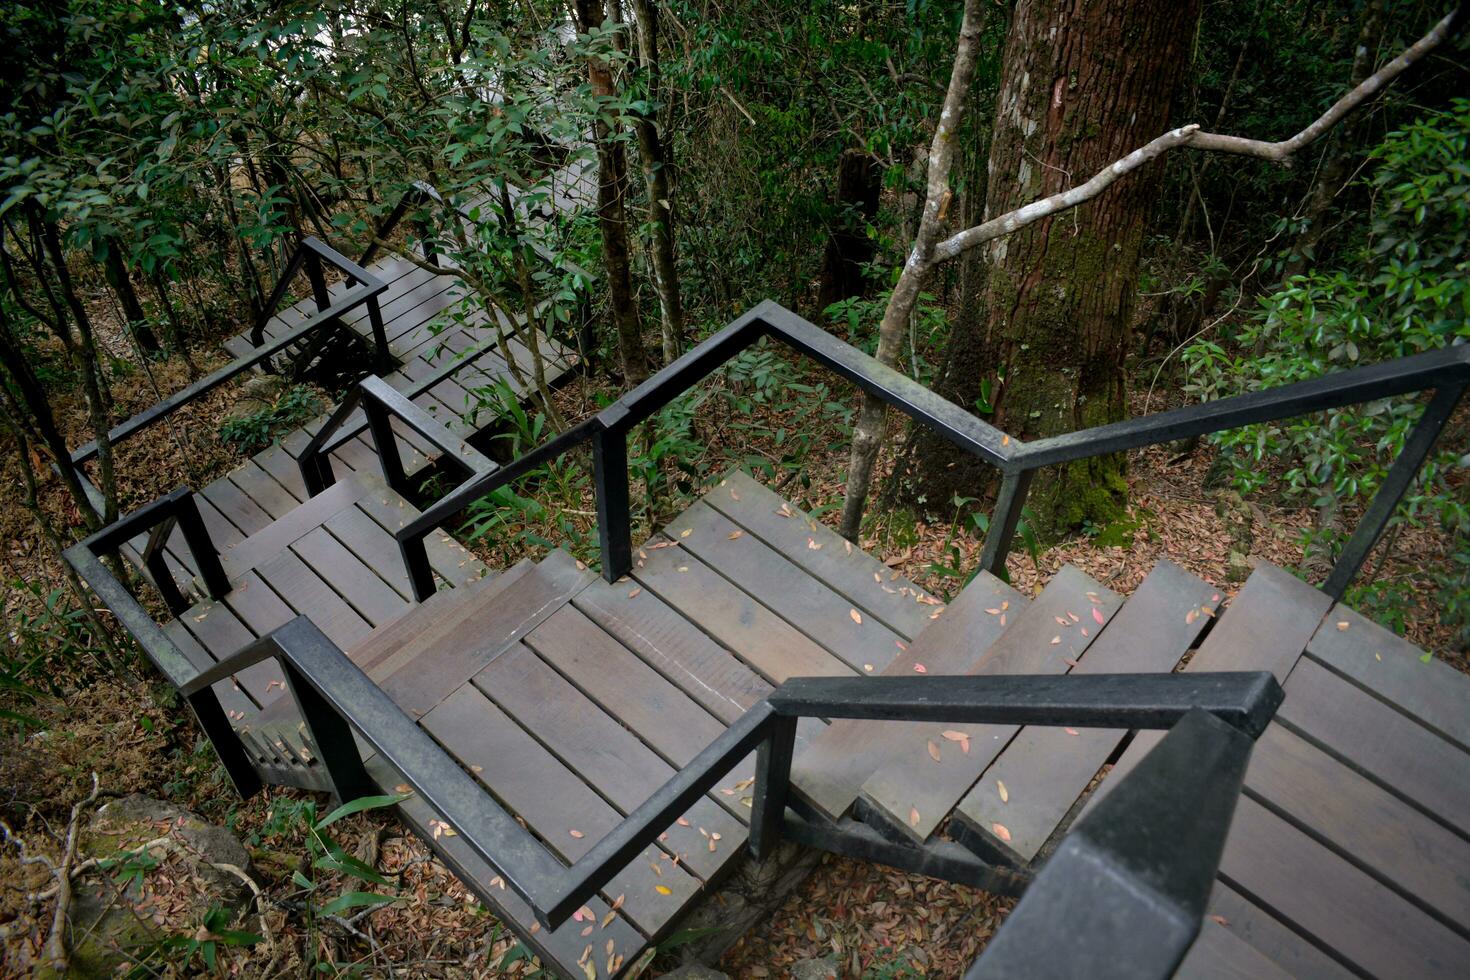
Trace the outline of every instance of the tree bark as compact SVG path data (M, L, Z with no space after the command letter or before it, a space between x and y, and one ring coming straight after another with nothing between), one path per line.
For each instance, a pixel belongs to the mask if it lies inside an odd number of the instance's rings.
M953 333L936 390L966 408L976 405L988 380L993 423L1014 436L1034 439L1116 420L1125 414L1124 368L1142 238L1154 192L1146 181L1132 180L1112 184L1086 208L1048 217L987 245L988 269L984 315L976 330ZM1141 0L1100 3L1083 0L1021 0L1009 30L990 154L986 215L997 215L1064 189L1120 158L1164 127L1186 61L1191 29L1198 16L1198 0L1162 4ZM1050 532L1089 521L1104 524L1120 515L1127 496L1123 457L1111 457L1071 465L1055 479L1037 481L1030 499L1042 532ZM978 461L928 433L915 430L909 455L915 466L902 496L920 505L943 511L955 495L974 497L992 478Z
M156 353L160 351L161 345L152 329L130 277L118 242L110 239L106 244L104 266L106 277L115 294L128 321L127 329L135 337L140 348L147 353Z
M631 386L642 382L649 374L648 360L643 342L641 320L633 292L629 241L625 203L629 189L624 151L604 113L598 112L593 125L598 163L598 215L612 316L617 333L625 383ZM616 95L610 67L605 59L594 54L587 58L589 80L594 97L600 100ZM599 28L606 18L602 0L576 0L575 7L579 30L585 34Z
M835 207L837 211L825 253L817 304L820 310L843 299L864 295L865 290L864 267L874 259L874 244L865 227L877 216L881 190L881 174L876 161L869 153L856 149L848 149L839 157Z
M657 47L658 34L657 5L649 0L630 0L635 18L636 45L643 86L643 99L650 105L646 110L635 114L634 123L648 200L651 262L660 306L663 355L665 365L678 357L684 345L684 316L677 270L676 225L673 190L670 179L671 153L669 142L659 134L656 116L660 95L660 69Z

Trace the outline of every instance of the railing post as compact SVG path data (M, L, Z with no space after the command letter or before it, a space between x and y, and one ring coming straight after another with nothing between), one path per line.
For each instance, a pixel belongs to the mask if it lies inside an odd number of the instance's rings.
M768 856L781 839L789 788L798 717L774 714L769 721L768 737L759 744L752 804L752 814L747 844L757 862Z
M399 548L416 602L424 602L436 592L436 586L425 543L422 536L415 535L398 541Z
M188 702L206 736L214 748L221 763L240 796L247 799L262 789L262 782L239 737L234 730L214 691L208 686L186 697Z
M992 574L1003 577L1006 561L1016 530L1034 472L1033 470L1019 470L1004 475L996 504L992 511L988 531L985 538L980 564L981 569Z
M314 250L306 249L305 259L307 272L314 300L318 311L324 310L331 305L320 256Z
M259 314L251 330L250 338L252 347L260 347L264 339L265 325L275 313L277 307L284 297L290 283L302 266L304 248L298 245L293 251L285 269Z
M377 786L366 771L350 726L337 711L299 672L289 660L281 658L287 686L301 712L308 736L315 748L333 794L341 804L376 792Z
M1466 389L1465 384L1437 389L1370 503L1322 587L1322 591L1336 601L1342 600L1348 586L1376 544L1405 494L1413 483L1423 464Z
M361 403L377 452L387 485L406 499L411 495L410 489L399 452L389 413L375 398L364 396Z
M231 590L229 580L224 570L216 547L203 521L194 494L190 492L179 500L176 506L175 516L195 563L207 594L212 598L221 598Z
M375 350L375 359L378 373L382 375L391 372L394 366L393 360L386 336L385 326L380 305L376 296L372 296L366 301Z
M163 551L167 540L177 523L176 518L171 517L154 527L142 552L143 564L152 577L156 588L170 612L177 618L192 605L179 588L165 559Z
M596 432L592 440L594 477L603 578L612 583L632 571L629 499L626 443L628 430L620 425Z

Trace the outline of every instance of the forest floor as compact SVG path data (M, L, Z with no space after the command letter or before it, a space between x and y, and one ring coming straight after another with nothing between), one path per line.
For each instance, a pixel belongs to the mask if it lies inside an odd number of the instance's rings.
M307 915L290 873L302 860L304 829L295 815L305 794L274 789L241 803L223 781L186 714L142 663L120 673L89 661L101 652L83 629L46 612L45 597L65 587L57 557L18 500L0 510L4 576L19 587L6 589L5 622L14 642L22 638L56 661L57 695L20 706L41 723L41 731L6 728L0 762L0 816L31 854L60 854L72 805L85 797L95 772L105 795L137 792L166 797L232 829L249 847L264 881L264 908L242 925L270 938L226 956L234 975L299 975L321 962L386 974L387 966L417 976L532 975L513 938L491 921L468 892L423 846L385 818L366 812L335 825L337 839L388 877L400 899L356 919L328 920ZM958 976L1002 921L1011 904L980 891L830 856L776 912L728 951L720 967L739 977L780 976L796 960L829 956L845 976ZM1033 556L1018 548L1007 564L1014 585L1035 592L1064 563L1072 563L1118 592L1129 593L1164 555L1231 594L1247 573L1231 555L1293 567L1302 563L1301 535L1316 516L1309 508L1280 506L1201 489L1214 455L1208 444L1177 460L1161 449L1131 455L1132 527L1111 547L1086 537L1070 538ZM211 437L235 395L227 389L135 442L120 459L125 507L185 484L196 486L231 467L236 456ZM926 587L952 595L961 583L943 569L975 567L981 536L899 515L877 516L865 532L864 547ZM22 864L16 846L0 847L0 975L18 974L42 960L56 904L46 893L50 872L39 863ZM784 486L782 493L834 523L846 453L819 439L801 464L806 480ZM1446 544L1432 531L1405 529L1379 575L1411 581L1422 564L1443 561ZM119 377L115 391L121 407L134 411L186 382L183 367L173 361L152 365L152 384ZM1404 613L1406 635L1463 670L1465 657L1448 653L1450 639L1422 594ZM784 409L771 408L747 434L734 459L779 458ZM43 486L43 505L56 524L74 526L78 517L53 479ZM557 395L571 418L589 409L598 391L579 381ZM0 465L5 487L19 486L18 461L8 452ZM158 908L168 908L168 890L186 885L165 875L158 877ZM62 408L75 443L85 424L78 410ZM556 541L563 529L553 513L536 532ZM189 964L171 963L160 975L189 975ZM487 558L502 560L501 547L473 544ZM703 460L710 476L723 471L729 460ZM323 889L347 890L347 882L327 876ZM829 396L840 402L851 394L836 388Z

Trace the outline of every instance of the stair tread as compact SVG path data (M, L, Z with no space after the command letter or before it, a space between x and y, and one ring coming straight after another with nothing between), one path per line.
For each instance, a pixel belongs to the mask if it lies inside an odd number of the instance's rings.
M885 823L889 829L919 842L927 840L971 787L985 768L1016 734L1016 725L966 725L968 752L941 735L955 726L929 723L897 723L891 736L900 744L895 754L863 783L861 795L865 818ZM965 673L972 675L1026 674L1062 674L1081 657L1121 604L1121 598L1072 566L1063 566L1041 593ZM931 741L939 748L940 760L932 759Z
M965 828L959 839L988 858L1025 868L1062 824L1088 785L1128 732L1092 728L1070 731L1054 726L1026 726L1004 750L955 809L953 819ZM1170 672L1206 627L1222 595L1213 587L1166 560L1161 560L1100 632L1072 673ZM1007 838L1001 839L995 827L1005 827ZM1000 799L1001 785L1005 786L1007 799Z
M982 572L882 672L881 676L912 676L919 672L936 675L965 673L983 657L986 651L1028 604L1019 592L989 573ZM903 723L841 719L835 721L794 759L792 785L797 798L825 819L835 820L844 815L856 799L866 779L890 759L902 754L903 743L894 736Z

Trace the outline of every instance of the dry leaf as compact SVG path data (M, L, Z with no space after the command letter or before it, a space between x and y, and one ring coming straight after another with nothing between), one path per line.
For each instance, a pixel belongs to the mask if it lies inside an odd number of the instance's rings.
M1061 636L1055 636L1050 640L1050 645L1057 645L1061 643Z
M1336 623L1336 628L1340 631L1346 631L1349 627L1348 621L1340 621Z
M1071 736L1076 736L1080 734L1076 729L1068 727L1070 728L1064 728L1065 733Z
M917 808L912 808L909 817L911 826L917 827L921 820L921 816Z
M1094 620L1100 625L1105 624L1105 618L1102 612L1098 607L1094 606L1092 612Z
M731 532L726 536L730 540L735 540L743 536L744 532L740 530L736 530Z
M928 752L930 756L936 763L941 761L941 754L939 746L936 742L931 739L927 743Z
M1198 610L1191 608L1187 613L1185 619L1187 625L1191 625L1198 619Z
M823 547L820 543L816 542L814 538L810 537L808 539L807 546L809 550L819 550Z
M1228 926L1229 922L1223 915L1213 914L1206 917L1220 926Z
M992 823L992 829L994 833L1001 841L1009 843L1012 838L1009 830L1003 825L999 823Z
M672 894L672 890L664 885L660 884L655 886L655 891L660 894L666 896Z
M997 780L998 793L1002 803L1008 803L1009 796L1007 788L1003 781Z
M863 621L861 614L856 609L850 609L849 614L850 618L857 624L861 625Z
M999 615L1001 610L998 608L988 608L984 611L988 614L993 615Z
M847 554L850 555L852 552L852 545L850 541L844 541L844 546Z
M692 532L692 528L688 528L679 533L681 538L686 538L690 536Z
M576 839L582 839L585 835L581 832L577 830L573 829L569 831L570 836Z
M927 668L921 663L914 663L913 668L914 672L918 673L923 674L927 673Z
M863 666L865 672L872 672L874 669L874 665L870 663L865 663Z
M634 598L638 596L641 592L641 588L633 588L628 594L628 598Z

